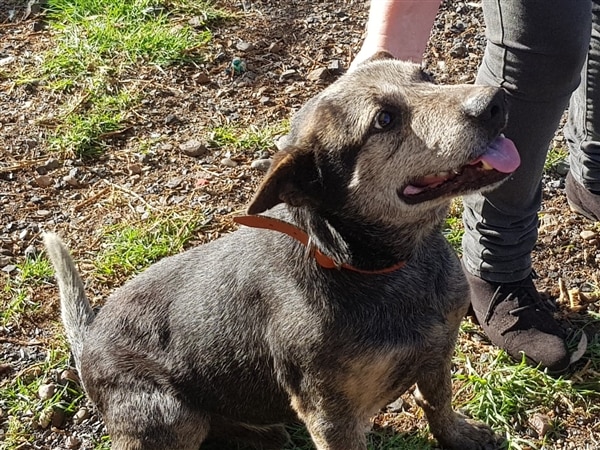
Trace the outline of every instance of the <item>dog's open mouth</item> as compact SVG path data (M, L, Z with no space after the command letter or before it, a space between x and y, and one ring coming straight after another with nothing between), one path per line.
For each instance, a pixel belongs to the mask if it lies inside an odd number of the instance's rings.
M410 205L434 199L443 196L459 195L501 181L517 169L520 164L520 158L517 150L513 142L502 135L491 142L484 153L460 168L428 175L415 180L399 191L400 198Z

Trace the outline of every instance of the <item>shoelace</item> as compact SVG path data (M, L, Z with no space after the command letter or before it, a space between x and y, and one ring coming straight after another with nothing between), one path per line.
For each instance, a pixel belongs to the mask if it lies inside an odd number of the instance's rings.
M497 305L504 301L508 301L512 299L516 299L519 306L509 311L509 314L516 315L528 309L535 308L540 308L551 312L551 309L547 302L541 299L531 280L538 277L533 271L531 275L520 282L499 284L494 293L485 315L484 321L489 324L489 321ZM507 294L506 290L511 290Z

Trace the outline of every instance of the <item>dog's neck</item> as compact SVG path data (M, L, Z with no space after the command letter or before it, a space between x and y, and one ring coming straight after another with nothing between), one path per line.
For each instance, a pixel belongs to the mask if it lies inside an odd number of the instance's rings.
M325 254L312 243L311 239L307 233L291 223L284 220L268 216L258 215L234 216L234 221L242 225L251 227L271 230L283 233L295 239L308 248L310 254L323 269L344 269L364 274L382 274L394 272L401 269L406 265L406 261L402 260L391 266L385 267L381 269L367 270L358 268L347 263L339 262Z
M396 227L376 222L361 222L346 220L342 217L332 214L316 213L307 208L289 208L293 223L308 234L313 245L339 265L348 265L363 271L380 271L397 266L402 262L409 262L414 253L428 237L439 230L440 222L434 215L434 220L417 223L408 223Z

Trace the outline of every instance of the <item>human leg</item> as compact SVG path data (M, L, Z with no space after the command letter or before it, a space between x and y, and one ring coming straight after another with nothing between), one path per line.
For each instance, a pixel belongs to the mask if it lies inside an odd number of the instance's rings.
M531 252L537 238L538 212L541 201L541 177L548 146L571 95L579 84L580 72L587 52L590 33L591 11L590 0L559 0L548 7L547 2L514 0L483 0L488 42L477 79L478 83L503 87L507 91L509 119L505 134L514 141L521 155L521 167L499 188L489 193L465 197L463 261L472 290L472 305L478 319L493 343L503 348L516 358L524 351L532 364L540 364L553 370L560 370L568 366L569 358L561 329L543 305L531 280Z
M581 73L581 83L571 98L569 106L569 117L564 131L570 153L570 163L571 169L567 179L567 196L572 209L593 220L600 220L600 0L592 0L592 27L591 40L587 59Z

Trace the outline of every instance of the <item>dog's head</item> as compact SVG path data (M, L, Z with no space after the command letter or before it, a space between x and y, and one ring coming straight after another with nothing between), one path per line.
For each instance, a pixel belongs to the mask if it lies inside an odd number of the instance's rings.
M275 156L271 169L249 207L249 213L260 213L282 202L294 207L308 206L321 212L347 210L356 215L386 223L397 223L423 220L424 213L445 208L450 198L494 186L519 167L519 157L514 145L500 134L505 125L507 116L503 91L495 88L469 85L445 86L435 85L418 65L393 59L383 54L372 58L341 78L307 103L295 116L283 149Z

